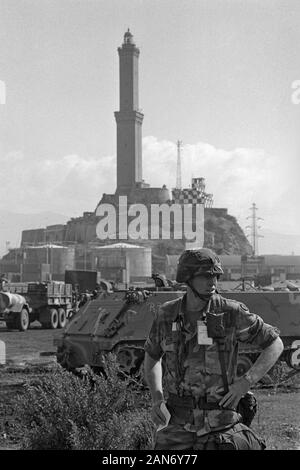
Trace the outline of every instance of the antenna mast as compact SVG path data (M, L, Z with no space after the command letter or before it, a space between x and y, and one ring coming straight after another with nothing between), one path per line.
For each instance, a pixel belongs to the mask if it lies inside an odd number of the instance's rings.
M182 185L181 178L181 149L182 141L178 140L177 143L177 166L176 185L176 189L181 189Z
M263 235L258 234L258 229L262 228L256 224L258 220L264 220L260 217L257 217L256 214L257 208L255 203L253 203L251 208L249 209L252 211L252 215L248 217L247 218L247 219L251 218L252 222L251 226L247 226L246 228L250 228L251 230L251 239L252 243L253 256L257 256L258 254L258 238L263 238Z

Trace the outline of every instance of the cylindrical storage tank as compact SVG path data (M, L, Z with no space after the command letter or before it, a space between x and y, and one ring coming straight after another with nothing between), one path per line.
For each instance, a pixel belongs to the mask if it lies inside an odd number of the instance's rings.
M42 266L46 264L50 266L50 271L51 273L64 275L66 269L75 269L75 248L51 244L46 245L29 247L24 250L23 272L27 273L33 271L33 266L37 266L36 272L37 280L40 275Z
M136 277L151 277L152 273L152 262L151 257L152 251L150 247L141 247L137 248L134 248L126 250L127 255L130 261L130 272L131 278Z
M26 247L24 251L23 259L23 263L26 264L38 264L47 263L48 261L47 259L48 255L46 246L42 245L44 246L38 246Z
M50 252L50 256L51 270L52 273L60 274L64 274L66 269L75 269L75 247L55 246L49 248Z
M97 264L94 266L97 268L103 268L101 267L110 268L125 268L126 261L126 251L118 248L115 248L113 244L112 247L108 246L102 247L95 249L94 254L95 258L97 258Z
M146 247L124 243L113 244L95 248L93 256L97 258L97 265L95 262L95 268L105 273L105 269L117 269L122 270L128 267L130 271L130 278L149 278L152 274L152 261L151 257L152 251L151 247Z

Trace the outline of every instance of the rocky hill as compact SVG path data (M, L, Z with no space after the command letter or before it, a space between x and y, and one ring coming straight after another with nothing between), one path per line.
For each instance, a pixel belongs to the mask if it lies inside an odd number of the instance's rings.
M252 253L252 248L242 229L239 225L235 217L228 214L226 209L215 209L211 208L209 209L205 209L205 221L204 225L205 233L205 246L212 249L217 253L222 255L229 254L235 255L250 254Z

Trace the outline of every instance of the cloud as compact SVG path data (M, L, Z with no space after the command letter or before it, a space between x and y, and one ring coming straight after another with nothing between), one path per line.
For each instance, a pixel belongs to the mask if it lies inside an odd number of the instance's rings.
M29 213L49 210L73 216L81 215L83 211L90 211L94 210L103 192L109 192L115 189L115 156L109 156L84 158L78 155L67 155L58 160L32 160L19 151L1 157L0 209L10 209L11 211Z
M300 233L300 221L297 217L297 203L300 199L299 187L287 165L280 161L276 155L269 155L262 149L239 148L231 150L218 149L208 143L199 142L195 144L184 144L181 151L182 185L188 188L192 177L204 177L206 182L206 191L213 194L215 207L228 207L229 213L237 218L243 228L249 224L250 208L254 201L258 207L257 216L263 217L262 227L289 233ZM57 160L44 159L32 160L19 151L0 156L1 170L0 209L9 209L15 212L37 212L47 210L58 212L71 216L81 215L83 211L93 211L104 192L114 193L116 185L116 156L95 156L83 157L79 155L67 155ZM143 176L145 181L153 186L160 187L165 183L169 189L174 188L176 181L177 153L176 143L165 140L160 141L151 135L143 139Z
M218 149L207 143L200 143L183 145L181 152L182 183L184 187L189 187L192 177L204 177L206 182L206 191L213 194L215 207L227 207L230 214L237 217L243 229L252 222L246 218L251 216L250 208L254 202L258 208L256 215L265 219L261 224L270 229L282 230L286 233L300 233L300 221L297 216L297 203L300 199L299 186L293 173L293 169L289 167L288 162L281 162L278 156L269 154L262 149L239 148L231 150ZM160 186L165 183L168 187L174 187L176 182L177 152L176 144L172 142L160 142L154 137L145 137L143 141L143 151L144 173L145 180L152 185Z

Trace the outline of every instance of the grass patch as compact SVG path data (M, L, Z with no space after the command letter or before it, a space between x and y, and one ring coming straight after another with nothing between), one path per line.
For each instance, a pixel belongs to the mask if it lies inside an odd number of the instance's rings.
M300 450L300 392L285 392L279 391L254 390L258 401L258 410L251 427L265 438L268 450Z

